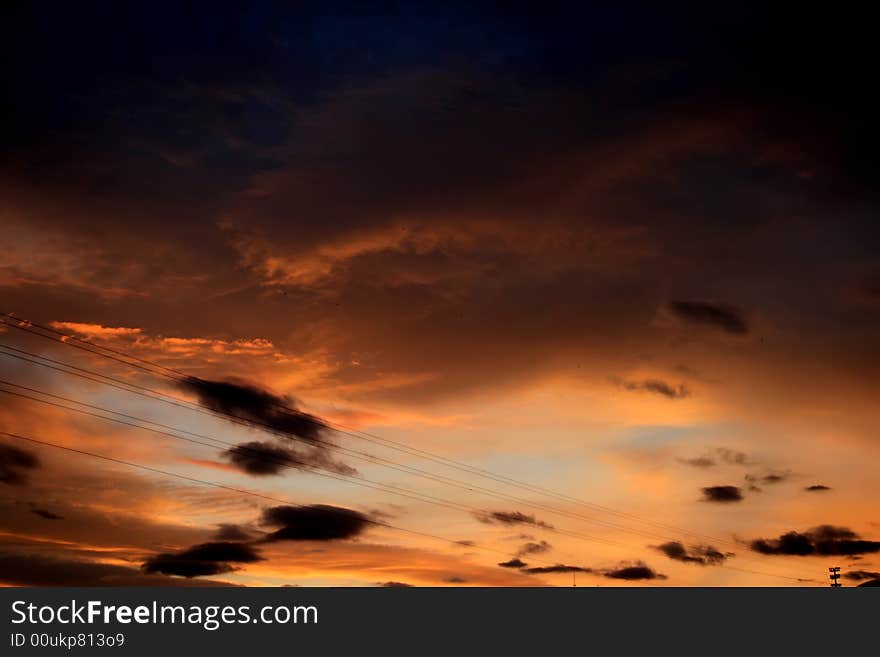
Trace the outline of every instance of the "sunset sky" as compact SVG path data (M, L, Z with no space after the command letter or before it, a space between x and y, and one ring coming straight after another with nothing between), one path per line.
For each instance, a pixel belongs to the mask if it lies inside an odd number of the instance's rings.
M248 3L235 9L156 3L26 3L4 7L1 26L6 98L0 123L0 310L35 325L0 316L0 464L0 584L552 586L588 586L827 586L828 566L841 566L846 587L880 579L880 244L874 51L864 18L769 12L746 3L683 5L516 3ZM109 421L58 406L126 414ZM160 434L130 425L161 422ZM8 433L81 451L39 445ZM852 35L827 49L828 36Z

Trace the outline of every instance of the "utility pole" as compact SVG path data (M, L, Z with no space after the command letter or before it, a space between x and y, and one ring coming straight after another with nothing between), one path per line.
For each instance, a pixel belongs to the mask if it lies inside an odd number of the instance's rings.
M835 588L843 586L839 583L840 576L840 567L829 567L829 577L831 581L830 586Z

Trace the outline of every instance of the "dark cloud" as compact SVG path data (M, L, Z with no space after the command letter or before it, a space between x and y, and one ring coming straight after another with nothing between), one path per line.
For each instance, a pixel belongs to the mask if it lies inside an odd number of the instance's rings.
M251 534L240 526L235 524L228 524L224 523L219 525L214 537L217 541L247 541L252 538Z
M463 547L472 547L476 545L475 541L469 540L457 540L456 544Z
M685 322L710 327L733 335L746 335L749 331L749 327L746 319L742 311L734 306L698 301L671 301L667 306L669 312L677 318Z
M654 393L672 399L679 399L687 397L691 395L690 390L683 384L674 385L658 379L647 379L642 381L624 381L620 384L624 389L632 391L644 391Z
M855 261L877 231L860 231L851 213L830 212L816 221L805 206L777 233L777 210L767 197L808 203L809 189L830 185L820 171L813 185L794 178L802 168L786 146L807 149L807 140L775 141L777 131L758 124L776 119L787 129L807 125L810 137L828 122L812 120L818 108L849 106L856 85L806 83L808 66L792 65L805 56L827 74L823 80L861 80L866 58L804 52L824 31L779 29L791 20L741 20L742 14L694 18L655 8L649 19L633 20L627 10L583 9L584 20L559 15L536 21L510 15L498 20L447 20L442 10L417 9L418 18L321 16L319 25L340 23L354 36L335 45L289 35L290 25L312 28L294 12L252 12L247 42L211 38L201 29L164 30L161 13L116 21L144 28L124 49L137 65L155 67L154 84L133 84L116 57L96 58L94 52L118 53L120 44L87 13L72 11L50 27L37 11L29 30L16 30L14 86L23 102L1 129L15 147L8 184L55 199L70 211L21 213L89 237L106 225L149 245L136 249L102 234L100 259L85 251L96 281L110 283L158 253L156 269L176 281L175 295L152 295L105 310L100 299L84 299L81 315L146 317L153 327L188 326L240 335L255 326L280 336L312 336L325 326L345 327L346 338L313 337L334 364L352 352L383 354L375 369L389 375L427 371L454 392L532 375L556 356L570 356L570 343L610 346L599 330L608 324L625 344L634 345L630 320L666 288L697 300L719 288L751 305L779 281L778 302L791 306L800 298L789 291L805 263ZM382 247L328 265L334 285L346 280L341 310L293 284L284 304L255 293L260 284L232 266L215 218L232 214L239 194L248 210L240 220L297 264L346 250L346 237L369 235L389 217L426 217L428 245ZM625 261L607 278L592 265L606 252L602 235L593 243L595 224L603 214L623 233L646 232L637 268ZM449 217L501 217L501 229L477 238L473 250L430 241L434 227ZM408 275L371 295L372 277L334 275L358 267L382 273L395 264ZM528 220L526 255L508 250L513 205ZM408 33L417 25L418 54L381 35ZM146 238L155 233L185 253L179 262ZM26 299L68 294L48 286L17 292ZM238 18L224 14L210 25L236 34ZM745 124L712 126L722 106ZM828 223L833 236L867 235L822 249ZM874 122L841 120L846 132L863 134ZM590 257L563 258L579 243L590 243ZM158 38L180 57L154 57ZM434 270L456 274L450 284L430 277ZM77 49L74 34L102 47ZM544 284L536 272L550 269L554 280ZM212 71L213 53L229 64ZM838 163L820 157L832 177ZM848 109L867 117L869 103ZM690 316L697 301L679 301ZM470 270L493 273L464 280ZM207 294L234 287L236 295ZM297 61L295 76L282 63ZM780 38L799 47L775 47ZM463 72L451 62L469 62ZM265 278L262 260L253 266Z
M868 579L880 579L880 572L860 570L845 572L843 577L854 581L860 581Z
M252 546L238 542L218 541L196 545L179 552L158 554L148 559L142 566L142 570L148 574L160 573L166 575L174 575L188 578L228 573L237 569L233 564L253 563L263 559Z
M224 456L230 460L233 464L246 473L259 476L264 475L276 475L295 464L292 460L291 453L288 449L264 442L254 441L237 445L225 451Z
M457 576L451 576L444 579L443 581L447 583L460 584L467 583L467 579Z
M516 568L527 574L576 573L599 573L608 578L630 580L666 579L665 575L658 573L644 563L639 561L631 563L623 562L617 568L598 571L593 568L562 564L529 567L519 559L514 559L497 564L505 568Z
M27 483L27 471L33 470L39 467L40 463L39 459L32 453L10 445L0 444L0 483L11 485L22 485Z
M872 579L874 580L869 580L858 585L858 587L880 587L880 579Z
M39 507L32 507L31 512L45 519L50 520L63 520L64 517L47 509Z
M376 584L381 587L390 588L406 588L413 587L413 585L408 583L396 581L388 581Z
M594 572L591 568L561 564L556 564L554 565L523 568L522 571L529 574L541 574L564 573L575 573L579 572L584 573L590 573Z
M701 489L703 493L705 501L720 503L727 503L738 502L744 499L740 488L735 486L727 485L714 486L706 487Z
M490 524L513 525L522 524L545 528L552 529L552 525L541 520L535 518L535 516L516 511L483 511L474 513L474 517L479 521L485 524Z
M544 540L537 542L531 541L522 545L517 552L517 556L523 556L544 553L552 549L551 544Z
M323 541L347 539L360 535L370 523L369 518L360 512L345 508L326 505L312 505L303 507L285 506L272 507L264 510L262 517L263 524L278 528L265 537L264 541L269 542L286 540L297 541Z
M805 487L804 490L810 492L819 492L828 491L832 490L831 487L825 485L819 484L816 484Z
M633 563L621 563L617 568L609 570L603 571L603 575L608 578L626 580L644 580L667 579L666 575L657 572L643 562L638 561Z
M134 568L113 564L32 554L25 555L21 554L0 552L0 583L18 586L174 586L189 585L184 581L170 578L163 575L150 575ZM199 580L199 586L229 585L211 580Z
M680 542L672 541L656 546L651 546L662 552L671 559L688 563L693 563L703 565L720 565L728 558L734 556L732 553L724 553L711 546L705 545L692 546L688 549Z
M312 447L287 447L263 441L251 441L234 446L224 452L224 457L244 472L257 476L268 476L281 474L286 468L319 469L347 476L357 475L356 469L333 458L325 438L330 429L323 420L297 409L293 400L274 394L251 383L237 380L217 381L188 377L179 384L182 388L196 395L200 404L213 411L232 416L236 419L250 423L284 437L294 436L302 440L312 443Z
M357 475L357 470L332 458L328 450L320 446L308 449L295 449L266 442L252 441L237 445L225 451L223 455L242 471L255 476L267 476L281 474L286 468L316 469L328 471L347 476Z
M775 539L756 539L750 543L751 549L757 552L770 555L821 556L846 556L875 553L880 552L880 542L862 539L849 528L829 525L822 525L803 532L791 531Z
M296 409L293 400L276 395L249 382L233 380L220 381L208 380L195 377L187 377L178 384L185 390L194 394L202 406L216 412L230 415L253 424L279 433L292 435L316 443L321 442L329 429L326 423L314 416Z

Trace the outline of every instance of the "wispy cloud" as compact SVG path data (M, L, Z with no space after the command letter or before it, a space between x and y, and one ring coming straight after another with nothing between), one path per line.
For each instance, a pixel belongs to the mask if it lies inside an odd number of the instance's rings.
M544 528L553 529L552 525L544 521L538 519L534 516L517 511L481 511L474 513L474 517L479 521L485 524L516 525L530 525Z
M656 546L651 546L663 553L671 559L687 563L692 563L702 565L720 565L727 559L733 556L733 553L724 553L709 545L698 545L687 548L683 543L676 541L672 541Z

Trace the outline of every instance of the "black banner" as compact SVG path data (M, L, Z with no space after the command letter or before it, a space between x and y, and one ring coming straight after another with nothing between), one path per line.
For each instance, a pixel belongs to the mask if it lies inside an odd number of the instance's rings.
M364 588L344 589L290 588L235 589L11 588L0 591L4 632L0 654L158 655L198 651L206 657L233 655L340 653L362 651L401 654L443 651L467 654L484 651L526 654L565 649L581 653L602 649L631 654L636 651L674 651L678 654L730 654L731 649L759 655L775 653L782 655L870 647L878 601L873 589L666 589L654 588L488 589Z

